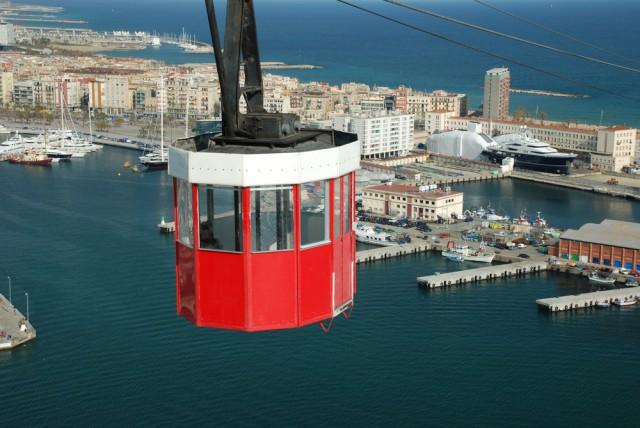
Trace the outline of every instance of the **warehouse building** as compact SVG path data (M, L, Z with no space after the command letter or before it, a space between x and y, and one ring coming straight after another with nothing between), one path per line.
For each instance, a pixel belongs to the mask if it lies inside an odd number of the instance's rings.
M568 230L561 235L558 246L559 257L577 262L590 263L621 268L640 270L640 223L633 223L606 219L601 224L586 224L577 230Z

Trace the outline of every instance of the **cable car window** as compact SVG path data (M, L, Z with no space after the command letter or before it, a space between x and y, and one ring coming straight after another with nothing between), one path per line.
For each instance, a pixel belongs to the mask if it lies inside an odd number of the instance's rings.
M219 187L200 185L198 199L200 221L199 228L199 244L201 249L238 252L242 252L242 206L241 189L229 187Z
M301 246L307 246L328 241L329 237L329 190L327 181L315 181L302 184L300 187L301 213L300 212Z
M177 196L178 226L178 241L187 246L193 249L193 227L193 201L191 187L190 183L184 180L177 179L177 187L176 192Z
M288 250L293 249L293 194L292 187L279 186L277 187L252 189L251 196L251 219L252 241L252 251L257 252Z
M340 211L341 204L340 193L340 179L338 178L333 181L334 201L333 207L334 215L334 238L338 238L340 235L341 226Z
M350 204L351 199L350 197L351 189L350 185L351 181L349 175L345 175L343 181L343 196L344 224L344 232L345 234L350 232L352 228L352 224Z

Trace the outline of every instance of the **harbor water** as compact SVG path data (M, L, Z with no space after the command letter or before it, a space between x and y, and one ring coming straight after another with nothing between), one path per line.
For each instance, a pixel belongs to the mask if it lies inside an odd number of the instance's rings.
M11 352L0 353L0 402L3 408L2 426L179 426L183 425L234 426L541 426L638 426L640 419L635 409L640 369L640 306L551 314L538 310L535 299L592 290L588 281L570 275L547 273L456 288L428 290L416 286L416 276L464 268L469 265L447 261L438 254L422 254L359 266L357 303L351 319L338 319L328 335L315 325L299 330L254 334L198 329L175 315L174 248L171 237L159 234L156 227L162 215L171 218L171 181L164 172L135 174L121 166L135 157L133 152L107 147L102 152L47 169L0 163L0 292L6 295L4 277L12 276L14 304L25 310L25 292L29 293L31 319L39 334L38 340ZM468 197L474 205L490 203L510 211L540 206L552 223L575 227L598 216L623 219L638 218L638 203L524 182L507 180L459 186L461 190L474 189Z

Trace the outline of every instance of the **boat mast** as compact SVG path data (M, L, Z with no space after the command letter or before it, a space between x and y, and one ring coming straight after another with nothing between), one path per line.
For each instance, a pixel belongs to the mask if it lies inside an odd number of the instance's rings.
M160 147L161 153L161 159L164 163L164 105L165 101L164 86L164 77L162 74L160 77L160 97L161 101L160 106L160 127L161 149Z
M190 99L190 95L192 83L192 78L190 78L189 81L187 89L186 105L185 124L185 137L188 137L189 133L189 121Z

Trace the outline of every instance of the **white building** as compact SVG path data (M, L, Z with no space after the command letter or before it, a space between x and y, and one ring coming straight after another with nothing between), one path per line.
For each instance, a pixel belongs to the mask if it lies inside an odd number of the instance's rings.
M403 114L395 112L386 112L382 111L365 113L354 115L338 115L333 118L333 126L335 130L346 132L356 133L361 143L361 155L363 159L378 159L391 157L404 156L414 147L414 116L410 114Z
M436 221L440 218L445 219L450 219L454 216L460 218L463 214L463 193L459 192L431 191L422 191L415 186L388 185L369 186L363 190L362 199L364 211L375 214L397 217L405 217L413 220Z
M5 22L0 22L0 49L4 47L11 47L15 46L15 34L14 27L12 24Z
M456 117L455 111L439 110L429 112L424 112L424 129L427 135L430 135L447 130L447 120L452 117Z

